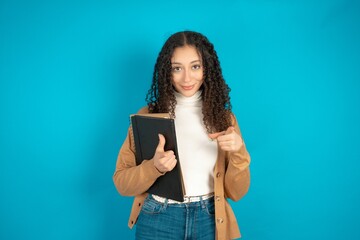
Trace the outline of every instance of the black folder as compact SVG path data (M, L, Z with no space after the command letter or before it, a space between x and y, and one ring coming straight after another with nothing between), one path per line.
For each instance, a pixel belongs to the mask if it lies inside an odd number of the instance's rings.
M147 192L153 194L166 198L175 200L180 202L184 201L184 194L185 194L181 171L179 156L177 146L175 127L174 119L170 118L168 114L135 114L131 116L131 121L136 153L136 164L139 165L144 160L149 160L153 158L157 146L159 142L158 134L164 135L166 141L164 149L165 151L172 150L176 157L177 163L173 170L170 171L159 177L149 189Z

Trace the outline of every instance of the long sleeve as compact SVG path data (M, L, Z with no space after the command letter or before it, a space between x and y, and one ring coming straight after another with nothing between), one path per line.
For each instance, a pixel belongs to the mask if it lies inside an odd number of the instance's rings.
M115 172L113 176L113 180L116 187L118 191L121 195L128 196L135 196L143 193L147 191L151 185L155 182L157 178L163 174L158 171L155 167L152 160L144 160L140 165L136 166L134 141L132 133L131 125L128 130L127 136L119 152L117 160ZM139 113L143 113L148 111L144 109L140 110Z
M250 173L249 168L250 160L250 156L248 152L244 143L242 147L240 148L238 152L232 153L227 153L226 160L227 164L225 178L225 195L234 201L240 200L247 192L249 188L250 184ZM233 120L233 126L235 127L235 131L242 136L234 115Z

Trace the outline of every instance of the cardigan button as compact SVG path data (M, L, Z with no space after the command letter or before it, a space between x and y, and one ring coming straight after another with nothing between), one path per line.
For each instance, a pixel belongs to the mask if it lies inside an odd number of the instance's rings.
M221 174L219 171L216 175L217 179L218 178L222 175Z
M224 220L221 218L217 218L217 223L223 223Z
M216 196L215 199L216 201L220 201L221 197L220 199L220 196Z

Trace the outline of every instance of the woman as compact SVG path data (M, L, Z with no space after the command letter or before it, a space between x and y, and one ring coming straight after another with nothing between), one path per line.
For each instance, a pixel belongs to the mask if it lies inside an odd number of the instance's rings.
M165 138L159 133L159 143L152 159L144 160L139 166L135 165L134 144L130 128L118 156L115 173L113 179L117 189L121 195L130 196L135 196L129 222L130 229L136 224L136 239L232 239L240 237L240 232L233 212L226 198L238 201L247 193L250 181L249 165L250 157L246 149L235 117L232 113L229 94L230 90L223 78L218 58L213 46L204 35L196 32L185 31L173 34L165 43L158 56L154 71L152 85L146 98L148 106L140 110L139 113L168 113L175 118L176 134L186 196L184 202L179 202L146 193L147 189L154 183L156 179L174 168L177 163L177 159L172 151L164 151Z

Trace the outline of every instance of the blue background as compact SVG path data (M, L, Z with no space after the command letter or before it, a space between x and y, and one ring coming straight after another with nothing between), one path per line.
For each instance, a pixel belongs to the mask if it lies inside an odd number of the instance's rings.
M231 96L234 111L237 116L252 159L251 168L252 176L251 189L246 197L232 205L235 211L245 240L333 239L360 239L360 140L360 2L355 0L269 1L262 0L182 1L47 1L1 0L0 8L0 239L60 239L133 239L134 233L126 227L132 198L119 196L113 185L112 178L118 151L126 135L130 115L146 104L144 99L150 84L154 63L164 41L174 32L187 29L203 32L214 43L220 59L225 78L232 89Z

